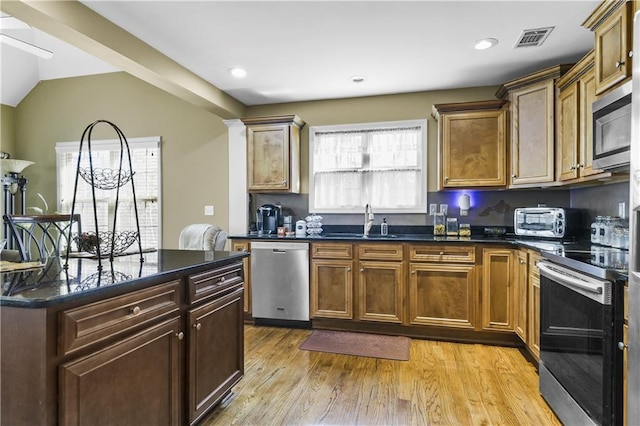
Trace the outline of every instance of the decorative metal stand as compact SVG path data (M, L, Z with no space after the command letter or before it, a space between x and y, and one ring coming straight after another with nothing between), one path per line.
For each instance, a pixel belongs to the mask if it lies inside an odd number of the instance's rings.
M96 254L98 261L98 270L102 270L102 258L108 256L110 261L113 261L114 256L120 254L137 241L140 255L140 263L144 262L142 250L141 237L133 175L131 157L129 145L123 132L114 124L105 120L97 120L85 128L80 143L71 215L75 213L77 189L80 177L92 187L92 195L95 231L81 233L73 238L80 250ZM115 131L120 142L119 166L117 170L98 168L94 168L91 147L91 138L94 127L102 123L107 124ZM136 227L136 231L116 231L116 228L120 189L130 182L133 199ZM96 189L105 190L116 190L116 197L112 228L107 231L99 231L96 198ZM81 163L85 138L89 165L88 169L81 167ZM123 169L124 153L127 154L128 170ZM67 254L64 268L68 267L69 252Z
M7 214L25 214L26 208L26 188L28 181L25 177L13 172L8 172L1 178L3 189L4 213ZM4 226L4 235L7 240L7 249L14 249L16 245L9 228L9 226L5 221ZM20 193L20 207L19 211L16 211L16 204L15 202L16 194L19 189Z

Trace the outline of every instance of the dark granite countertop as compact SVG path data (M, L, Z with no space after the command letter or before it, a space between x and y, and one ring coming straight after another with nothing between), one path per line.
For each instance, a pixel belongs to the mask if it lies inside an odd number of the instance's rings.
M378 234L373 234L364 239L361 233L353 232L333 232L323 233L318 236L294 237L279 237L275 235L261 235L253 234L231 235L230 239L245 239L263 241L299 241L316 242L339 241L364 242L414 242L506 244L536 250L544 257L550 260L595 276L608 279L626 279L628 272L628 251L615 248L593 245L588 238L577 238L564 240L552 239L538 239L530 237L521 237L509 232L497 236L478 233L476 228L472 233L471 237L437 237L432 234L426 233L391 234L386 236Z
M13 306L31 308L41 308L92 296L102 295L109 297L116 293L120 293L146 287L160 282L178 278L186 273L196 273L232 261L247 257L248 253L241 252L174 250L160 250L143 254L144 262L140 263L140 254L116 257L112 263L107 259L102 260L103 271L98 271L98 263L96 259L84 258L69 259L69 268L65 271L63 267L65 259L51 258L44 267L31 270L1 274L0 280L2 292L0 298L0 306Z

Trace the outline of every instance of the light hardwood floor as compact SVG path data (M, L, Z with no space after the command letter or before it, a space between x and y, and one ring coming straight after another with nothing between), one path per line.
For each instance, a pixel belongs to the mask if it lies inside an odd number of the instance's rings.
M245 330L245 376L225 401L200 424L205 425L495 425L561 425L538 392L538 377L534 366L525 359L518 349L474 344L464 344L412 339L410 361L396 361L305 351L297 348L312 331L246 325Z

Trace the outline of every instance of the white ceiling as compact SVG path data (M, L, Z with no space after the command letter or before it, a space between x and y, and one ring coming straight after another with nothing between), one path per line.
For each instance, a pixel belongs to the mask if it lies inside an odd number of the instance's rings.
M88 7L147 43L225 92L247 105L352 97L495 85L551 65L574 62L593 47L593 33L580 25L599 4L600 0L544 1L313 1L145 1L81 1ZM113 67L34 29L9 30L2 32L54 51L54 59L37 59L12 47L1 46L1 83L0 102L15 106L41 80L115 71ZM541 47L513 49L523 30L550 26L555 28ZM499 45L484 51L474 50L475 41L486 37L498 38ZM233 79L226 70L235 66L246 68L248 75L242 80ZM363 75L367 79L362 83L353 83L349 78L355 75Z

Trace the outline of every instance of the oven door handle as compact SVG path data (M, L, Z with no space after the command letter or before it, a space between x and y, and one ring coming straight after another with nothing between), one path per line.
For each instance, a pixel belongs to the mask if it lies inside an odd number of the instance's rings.
M558 271L552 266L544 262L538 262L537 266L540 270L540 272L563 285L570 287L575 287L594 294L602 294L604 290L604 286L605 282L602 282L602 285L598 284L592 284Z

